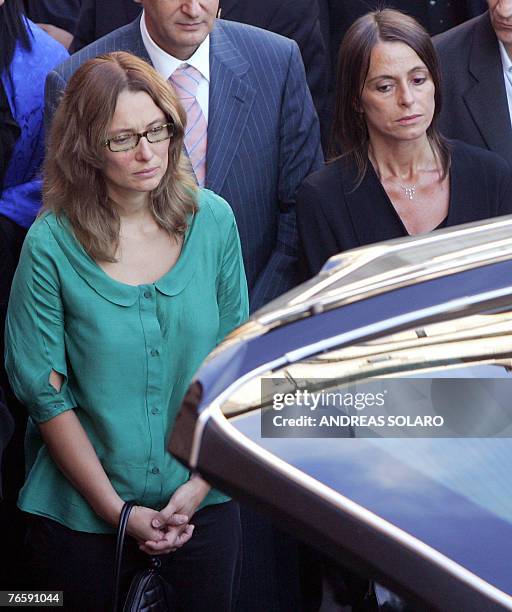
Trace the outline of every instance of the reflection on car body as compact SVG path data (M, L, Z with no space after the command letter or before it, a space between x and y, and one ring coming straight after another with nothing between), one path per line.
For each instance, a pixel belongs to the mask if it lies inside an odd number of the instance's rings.
M262 510L290 530L337 561L389 588L417 609L464 610L512 610L512 574L508 560L512 536L512 444L512 406L510 388L512 354L512 218L504 218L363 248L332 258L320 275L261 310L219 346L200 369L185 401L170 442L170 450L187 465L230 494ZM332 427L321 429L319 414L335 416ZM295 421L281 426L276 414ZM388 398L378 407L376 398L380 392ZM355 406L355 392L366 400ZM305 405L305 390L313 403ZM296 398L285 407L284 397ZM319 404L320 393L330 400Z

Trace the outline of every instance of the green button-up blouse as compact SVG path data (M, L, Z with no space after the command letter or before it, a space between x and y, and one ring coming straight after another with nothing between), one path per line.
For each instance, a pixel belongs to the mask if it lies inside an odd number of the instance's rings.
M156 283L136 286L127 285L110 278L77 242L66 220L49 213L37 221L27 235L12 288L6 326L6 366L12 386L30 413L26 442L27 477L19 499L19 507L30 513L46 516L76 530L99 533L112 532L111 527L99 517L55 465L38 431L37 423L46 421L67 410L74 409L87 433L104 468L120 497L156 509L162 508L176 489L190 477L186 469L166 452L165 443L189 383L202 361L224 336L248 317L247 289L238 234L233 214L226 202L208 190L199 191L199 211L191 220L177 264ZM52 368L63 375L65 381L59 393L48 382ZM217 503L229 498L212 489L202 505Z

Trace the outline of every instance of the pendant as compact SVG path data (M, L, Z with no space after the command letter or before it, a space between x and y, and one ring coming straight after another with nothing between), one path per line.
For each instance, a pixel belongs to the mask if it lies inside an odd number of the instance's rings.
M409 200L413 200L414 197L416 192L416 185L414 184L409 186L401 185L401 187L404 191L406 196Z

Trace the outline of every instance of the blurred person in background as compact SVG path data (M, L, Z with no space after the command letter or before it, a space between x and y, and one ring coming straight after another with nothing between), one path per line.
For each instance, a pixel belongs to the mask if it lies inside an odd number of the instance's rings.
M73 35L75 31L80 10L81 0L24 0L25 12L28 17L64 46L69 48L73 39Z
M488 12L434 38L434 44L439 55L443 78L444 102L440 117L440 126L444 134L490 150L499 154L512 166L512 0L488 0Z
M10 392L3 365L4 341L4 323L11 283L26 232L33 221L41 204L41 184L39 173L44 151L43 114L44 86L47 73L69 55L62 46L24 17L21 0L0 0L0 355L0 386L5 390L7 406L14 412L17 425L15 435L5 455L2 467L5 497L0 510L0 517L4 529L2 544L5 555L11 561L4 565L0 581L4 587L12 588L17 573L16 564L22 536L22 526L15 505L18 490L23 480L23 438L26 420L21 411L15 408L15 398Z
M30 413L26 439L27 477L18 504L30 516L26 544L26 589L65 590L66 605L73 610L108 610L115 545L115 532L124 501L137 503L128 523L123 582L125 593L136 570L148 565L147 554L161 556L161 573L172 585L180 611L202 611L205 600L212 609L230 612L238 587L240 521L238 505L191 473L166 452L165 444L193 374L210 351L248 316L248 297L238 232L230 205L210 191L197 188L182 150L186 115L171 87L145 62L128 53L114 53L87 61L71 78L53 121L45 164L44 211L27 234L12 288L6 327L6 365L13 388Z
M336 93L336 113L332 132L334 159L306 179L298 195L298 220L309 276L317 273L328 258L336 253L363 245L403 236L421 234L440 228L478 220L512 212L512 177L506 162L494 153L456 141L448 141L438 130L437 119L441 110L442 93L439 63L429 34L416 20L398 11L386 9L369 13L358 19L347 32L341 46Z
M74 33L74 38L69 51L73 53L92 43L107 34L131 22L138 17L142 9L141 4L135 0L81 0L81 6Z
M20 0L0 0L0 148L0 236L0 260L13 262L1 277L2 307L6 307L6 296L26 231L35 218L41 203L41 183L39 174L44 152L43 107L45 81L47 73L67 57L67 52L49 36L24 17Z

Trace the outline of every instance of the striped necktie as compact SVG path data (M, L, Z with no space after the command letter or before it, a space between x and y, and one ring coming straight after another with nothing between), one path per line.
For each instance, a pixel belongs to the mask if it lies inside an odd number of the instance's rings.
M203 77L199 71L192 66L185 64L175 70L169 80L186 111L187 121L184 142L186 150L199 186L203 187L205 183L206 169L207 134L207 123L196 97L199 84Z

